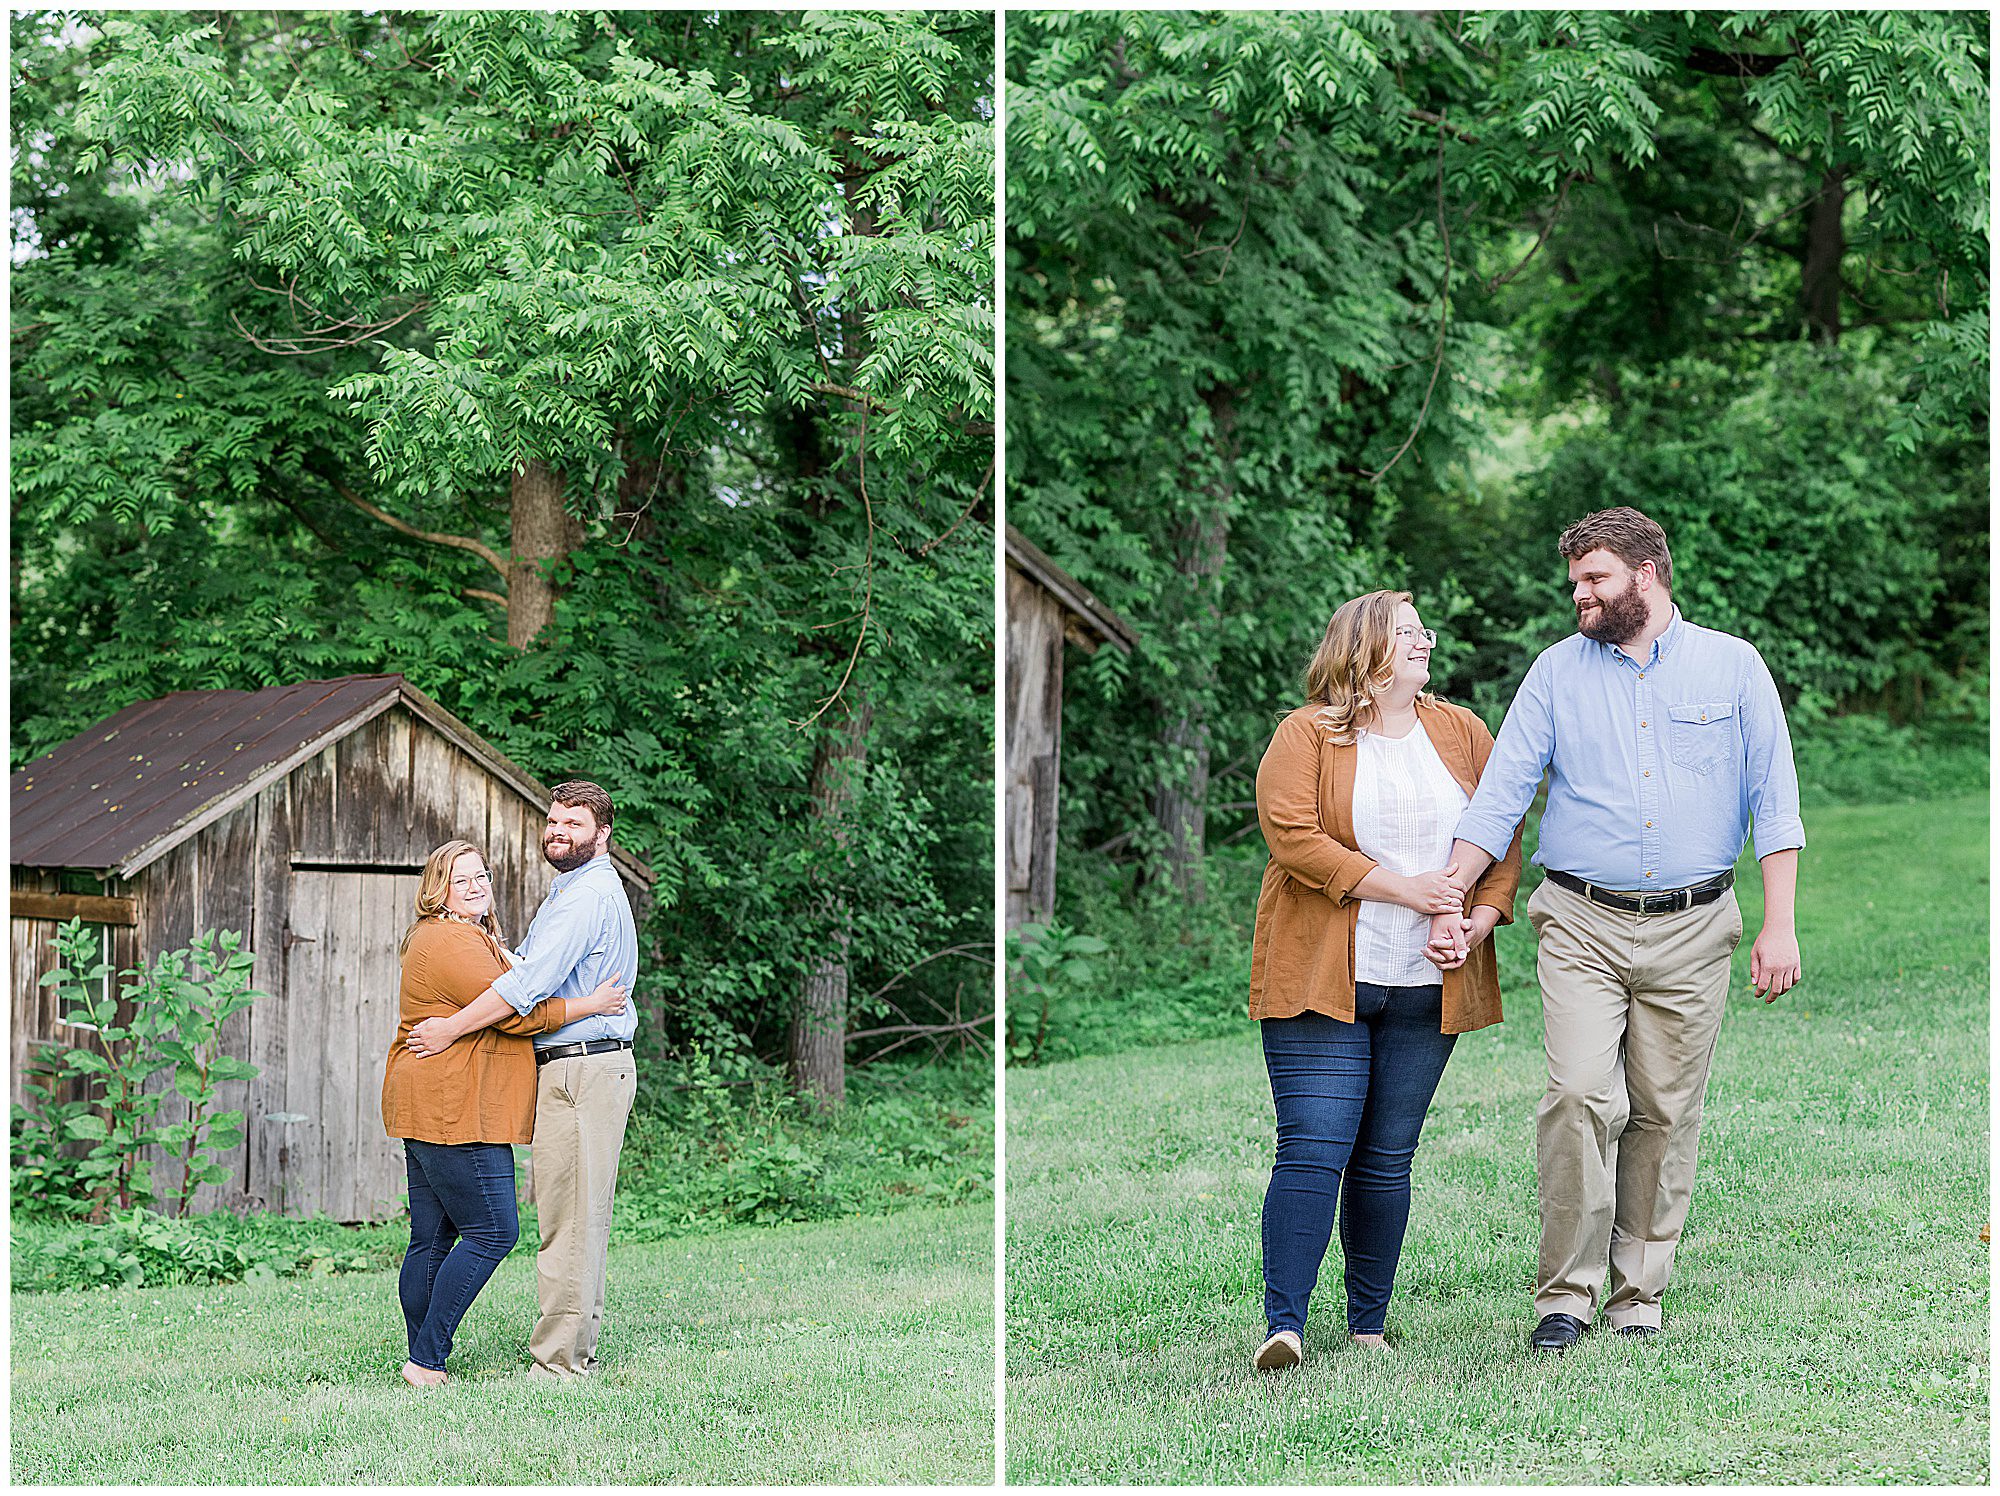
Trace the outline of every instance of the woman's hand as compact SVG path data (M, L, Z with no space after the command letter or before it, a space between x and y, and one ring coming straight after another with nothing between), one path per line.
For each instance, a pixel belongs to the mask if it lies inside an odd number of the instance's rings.
M1455 881L1458 866L1454 864L1441 870L1401 878L1403 898L1396 900L1416 912L1434 916L1459 912L1463 906L1463 895Z
M575 1016L613 1016L622 1013L627 1003L627 990L622 984L622 973L617 973L603 982L582 1000L583 1012Z

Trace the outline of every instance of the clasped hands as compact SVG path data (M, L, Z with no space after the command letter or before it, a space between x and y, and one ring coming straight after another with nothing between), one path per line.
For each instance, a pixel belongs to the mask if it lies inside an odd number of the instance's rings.
M1439 871L1417 875L1407 880L1411 895L1410 908L1431 916L1430 934L1422 954L1443 972L1463 966L1473 948L1490 935L1498 920L1500 911L1488 905L1475 905L1469 912L1463 907L1467 891L1457 883L1459 865L1455 862Z

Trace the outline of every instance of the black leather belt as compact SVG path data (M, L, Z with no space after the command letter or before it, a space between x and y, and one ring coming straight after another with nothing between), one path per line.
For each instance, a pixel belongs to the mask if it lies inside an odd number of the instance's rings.
M634 1044L629 1040L605 1040L569 1043L535 1050L535 1059L538 1066L557 1059L567 1058L632 1049Z
M1603 906L1628 913L1648 915L1680 912L1713 902L1730 889L1734 882L1735 870L1731 869L1710 879L1680 888L1642 894L1625 894L1602 889L1568 873L1551 869L1545 873L1548 879Z

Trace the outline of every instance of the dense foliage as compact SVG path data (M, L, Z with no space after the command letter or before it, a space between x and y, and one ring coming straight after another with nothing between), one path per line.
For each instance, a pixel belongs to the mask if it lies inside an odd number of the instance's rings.
M1089 849L1112 849L1135 881L1203 899L1207 849L1246 830L1253 768L1333 607L1364 589L1406 586L1441 635L1433 686L1498 718L1533 653L1572 627L1555 535L1582 512L1630 501L1662 520L1675 547L1677 598L1691 619L1745 634L1763 650L1802 729L1861 711L1925 732L1986 721L1987 49L1984 20L1968 14L1823 12L1037 13L1009 16L1008 258L1009 518L1132 624L1142 641L1131 658L1104 651L1068 676L1062 820L1066 888L1095 880ZM1080 902L1057 913L1086 928Z
M168 691L400 671L546 781L589 776L613 790L620 838L659 874L639 991L649 1045L702 1050L739 1080L784 1057L804 1003L834 1032L832 1070L802 1079L837 1097L842 1034L991 1013L990 973L952 950L979 942L990 921L992 21L975 13L348 12L16 16L14 34L14 763L23 762L127 703Z

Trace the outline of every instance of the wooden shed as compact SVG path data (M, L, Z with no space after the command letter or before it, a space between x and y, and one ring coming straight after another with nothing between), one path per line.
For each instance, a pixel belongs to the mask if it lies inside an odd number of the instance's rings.
M410 921L421 864L434 846L459 836L485 848L504 933L517 940L554 876L539 853L548 789L398 674L303 682L255 691L187 691L130 706L11 776L12 1098L21 1100L24 1061L42 1043L80 1043L40 979L54 964L51 940L60 922L76 916L96 926L115 970L139 964L209 928L243 931L256 956L252 984L267 994L224 1028L224 1050L259 1066L257 1078L224 1086L218 1108L245 1111L244 1145L221 1160L232 1169L227 1186L203 1186L192 1208L266 1209L364 1222L395 1216L406 1187L400 1145L384 1136L379 1111L383 1068L397 1022L398 944ZM650 885L651 872L614 844L613 856L635 900Z
M1049 919L1054 907L1065 641L1091 653L1103 643L1129 654L1137 639L1129 625L1009 524L1005 531L1007 580L1006 787L1006 919L1009 930L1027 921Z

